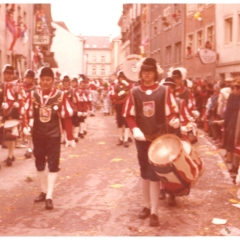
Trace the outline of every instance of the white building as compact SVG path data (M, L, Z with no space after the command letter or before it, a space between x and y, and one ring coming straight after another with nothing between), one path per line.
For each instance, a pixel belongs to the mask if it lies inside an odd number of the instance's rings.
M56 62L57 60L58 68L54 69L56 73L56 71L57 71L61 73L66 72L69 76L79 74L84 74L84 62L83 47L84 39L81 37L76 36L71 33L63 22L52 22L52 27L56 28L55 33L51 47L51 51L54 52L54 55Z
M240 74L240 15L240 4L216 4L216 15L215 13L216 20L216 39L218 58L218 62L216 71L219 76L223 79L227 77L234 77Z
M84 54L87 58L86 67L86 75L90 78L92 79L97 78L108 78L111 72L111 58L110 41L110 37L108 36L84 36Z

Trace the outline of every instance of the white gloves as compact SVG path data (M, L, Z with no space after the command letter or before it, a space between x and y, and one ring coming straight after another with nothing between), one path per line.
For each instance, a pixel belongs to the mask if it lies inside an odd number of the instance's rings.
M75 140L66 140L66 144L65 145L66 147L70 146L75 149L76 148L76 144Z
M236 180L236 185L240 186L240 166L238 170L238 176L237 174L236 179L235 182Z
M193 110L192 113L192 114L195 119L199 117L200 115L200 114L197 110Z
M83 113L81 112L77 112L77 116L79 117L83 115Z
M83 112L82 115L82 116L86 117L87 116L87 112Z
M142 141L146 141L145 137L143 133L139 128L136 127L132 129L133 133L133 137L137 140Z
M2 108L4 109L8 109L9 107L8 103L4 102L2 104Z
M126 91L122 90L118 93L118 96L121 96L125 94L125 92Z
M24 135L29 136L31 135L31 128L29 127L24 127L23 130Z
M19 108L19 106L20 106L18 102L14 102L13 105L15 108Z
M123 80L120 82L127 86L130 84L125 80Z
M179 118L173 118L169 123L170 126L174 128L178 128L180 126L180 122Z

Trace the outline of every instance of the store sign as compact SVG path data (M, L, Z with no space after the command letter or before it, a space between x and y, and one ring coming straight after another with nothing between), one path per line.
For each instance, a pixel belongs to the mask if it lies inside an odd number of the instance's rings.
M33 44L39 45L43 44L46 45L50 43L50 39L48 35L34 35L33 40Z
M203 64L210 64L216 62L217 57L217 53L214 51L210 49L205 48L201 48L203 49L200 49L198 53L199 53L199 55L200 59Z

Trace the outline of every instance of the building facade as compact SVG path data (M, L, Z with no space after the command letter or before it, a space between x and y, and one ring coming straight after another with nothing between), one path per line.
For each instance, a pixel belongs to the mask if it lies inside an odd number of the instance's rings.
M213 51L217 51L216 45L215 30L215 15L216 13L215 4L186 4L186 13L185 17L186 21L185 30L185 41L184 52L185 66L188 72L188 77L192 79L203 79L207 80L211 82L216 79L216 68L217 60L211 63L205 64L201 61L199 51L202 49L210 49Z
M150 42L149 56L155 58L161 66L164 71L163 76L166 77L168 72L171 67L176 67L184 65L184 61L182 53L184 45L183 32L185 22L184 15L184 4L150 4L150 14L149 29L150 29L148 38Z
M222 79L229 77L233 77L240 76L240 17L240 4L216 4L216 13L215 17L216 27L216 47L218 54L218 60L216 68L216 72L218 76Z
M108 78L111 73L111 56L110 41L110 37L108 36L83 36L84 42L84 54L86 57L86 74L90 79L101 78Z
M37 71L42 66L47 66L54 67L57 65L54 57L54 53L49 50L52 43L52 39L55 29L51 27L51 23L52 19L51 14L51 4L0 4L0 33L1 31L0 40L0 67L8 63L12 65L18 73L20 70L22 74L29 68ZM2 77L2 73L0 71L0 77Z
M78 37L74 35L71 33L63 22L52 22L52 26L56 29L55 32L55 36L52 43L51 47L51 51L55 53L55 58L57 62L58 66L57 68L53 68L55 72L57 71L60 73L67 72L67 73L71 78L71 75L82 74L84 70L83 54L83 50L84 40L82 37Z

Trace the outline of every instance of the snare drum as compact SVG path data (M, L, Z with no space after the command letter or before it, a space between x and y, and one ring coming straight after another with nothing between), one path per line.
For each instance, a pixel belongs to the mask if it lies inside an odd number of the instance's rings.
M148 154L150 163L164 185L165 191L176 196L188 195L193 182L197 181L199 174L199 170L198 166L195 161L192 160L191 156L187 154L183 146L181 139L175 135L171 134L166 134L161 136L152 142L149 148Z

